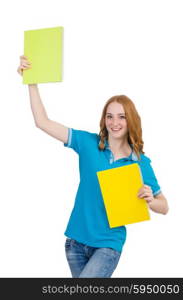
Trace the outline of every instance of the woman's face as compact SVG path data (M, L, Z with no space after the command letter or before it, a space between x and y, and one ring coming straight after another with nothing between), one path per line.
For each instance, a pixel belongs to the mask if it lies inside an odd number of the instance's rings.
M105 118L105 123L108 133L108 135L111 135L111 137L120 139L125 137L126 136L128 131L126 118L125 116L125 112L122 104L121 104L117 102L113 102L108 105Z

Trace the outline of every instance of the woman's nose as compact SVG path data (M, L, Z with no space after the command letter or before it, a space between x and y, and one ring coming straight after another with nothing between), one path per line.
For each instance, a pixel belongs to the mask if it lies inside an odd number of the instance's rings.
M119 124L119 123L118 119L114 119L113 122L114 127L115 126Z

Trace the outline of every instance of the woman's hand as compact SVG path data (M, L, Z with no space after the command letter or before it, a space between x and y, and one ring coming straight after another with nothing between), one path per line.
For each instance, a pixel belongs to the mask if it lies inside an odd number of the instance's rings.
M21 56L20 57L20 64L17 70L17 71L22 77L23 73L23 70L30 69L31 67L31 63L29 62L27 57L23 55Z
M143 185L140 189L137 196L139 197L137 198L142 198L146 200L148 204L152 202L154 199L154 198L151 187L147 185Z

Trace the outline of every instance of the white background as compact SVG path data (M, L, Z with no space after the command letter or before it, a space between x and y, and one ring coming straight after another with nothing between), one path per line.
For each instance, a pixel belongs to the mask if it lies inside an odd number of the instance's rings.
M39 90L49 118L67 126L92 132L99 132L99 122L104 104L112 95L125 94L134 102L142 120L144 146L145 154L151 158L153 167L163 192L168 200L170 209L168 215L162 215L151 212L151 220L127 226L127 240L119 263L112 277L183 277L183 264L182 255L183 251L182 234L183 221L182 174L182 153L183 49L182 39L183 17L182 1L114 0L82 0L20 1L6 1L1 8L0 26L1 34L1 60L0 143L0 174L1 178L0 199L0 277L71 277L65 254L64 244L65 240L64 232L72 209L79 181L78 157L74 151L64 147L62 143L35 127L30 105L27 85L22 85L22 79L17 72L19 56L23 54L24 30L64 26L64 81L57 83L39 84Z

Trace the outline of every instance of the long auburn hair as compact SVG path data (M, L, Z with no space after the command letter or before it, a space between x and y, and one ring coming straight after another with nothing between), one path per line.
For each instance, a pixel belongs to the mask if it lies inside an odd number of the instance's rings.
M117 95L112 97L106 102L106 103L103 109L103 110L100 122L100 130L99 134L100 138L99 147L100 150L104 150L105 146L105 140L108 139L108 132L105 125L105 120L107 108L110 103L115 102L122 104L125 112L128 130L128 143L133 145L133 150L136 154L139 160L140 158L140 153L144 153L143 148L144 143L142 139L141 119L136 109L134 104L131 99L124 95Z

